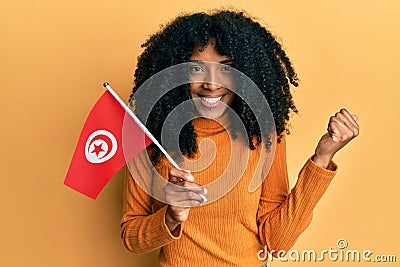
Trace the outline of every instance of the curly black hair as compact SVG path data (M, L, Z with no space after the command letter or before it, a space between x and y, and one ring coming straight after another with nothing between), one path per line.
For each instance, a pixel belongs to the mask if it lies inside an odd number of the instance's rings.
M148 109L145 97L139 99L135 97L135 93L145 81L157 73L171 66L189 61L195 45L206 46L211 38L216 38L215 49L221 55L233 59L234 67L249 77L259 88L267 100L273 115L275 123L275 129L279 142L284 132L290 133L287 126L290 112L297 113L290 90L290 84L298 87L298 80L297 75L289 59L281 45L271 33L248 15L241 11L218 10L208 14L203 12L180 16L176 18L157 33L151 36L142 46L145 50L138 58L133 91L130 97L130 104L135 107L135 112L140 117L141 111ZM182 85L168 92L153 107L145 124L159 141L164 122L169 113L180 104L191 98L189 85ZM261 131L254 114L242 99L236 97L231 105L239 116L245 126L250 141L249 148L253 149L260 144L264 137L268 146L269 136L261 136ZM179 148L182 155L193 157L198 150L196 142L196 136L192 123L188 122L181 130L179 136ZM154 165L159 163L161 152L152 144L150 157ZM177 134L173 125L169 125L170 132Z

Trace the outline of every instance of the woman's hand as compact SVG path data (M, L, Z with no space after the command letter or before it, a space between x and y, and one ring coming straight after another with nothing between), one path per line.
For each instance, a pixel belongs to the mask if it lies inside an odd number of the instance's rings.
M167 204L170 204L167 210L165 219L167 225L171 232L175 229L178 225L187 220L190 208L190 207L195 206L199 206L205 203L207 200L204 195L208 194L206 188L200 185L193 182L194 178L189 171L185 170L179 170L175 168L171 168L169 172L169 181L172 183L168 183L164 188L165 195Z
M315 150L315 153L312 159L316 164L322 167L326 168L336 152L342 148L354 138L359 135L359 126L357 122L358 117L355 115L351 115L346 109L342 109L330 118L328 126L327 131L321 138Z

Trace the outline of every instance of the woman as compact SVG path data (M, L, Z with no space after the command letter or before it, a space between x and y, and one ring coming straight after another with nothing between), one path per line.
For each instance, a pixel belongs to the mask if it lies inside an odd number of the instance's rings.
M139 57L131 103L138 115L142 116L149 107L144 93L140 99L136 93L144 82L160 71L181 63L190 62L189 83L174 88L162 97L151 109L146 124L155 137L161 139L162 131L166 131L167 139L179 135L178 148L166 147L180 161L180 168L174 168L153 144L129 164L125 182L122 226L122 238L127 248L135 253L146 253L160 248L159 261L162 266L261 266L266 264L268 259L260 260L258 252L265 247L272 253L282 250L288 251L311 221L312 211L335 175L338 166L332 161L333 155L358 134L357 117L343 109L330 118L327 131L318 142L314 155L309 158L301 170L295 187L290 191L286 167L286 137L289 112L297 112L288 84L298 86L298 79L287 55L269 31L241 12L218 11L211 14L199 13L178 17L156 34L151 36L143 46L146 50ZM239 95L248 88L230 88L219 80L230 72L232 67L250 77L268 102L275 124L263 130L263 126L257 123L257 110L253 110ZM216 190L210 190L208 185L223 175L234 176L240 173L240 180L213 201L207 201ZM182 126L167 122L169 113L187 101L191 103L193 118ZM233 115L227 110L233 110L244 126L244 132L230 124ZM214 146L216 151L208 167L196 168L210 153ZM248 154L246 161L239 157L233 158L234 164L230 166L232 147L234 143L237 155ZM250 193L249 185L255 179L262 181L262 185ZM166 184L155 182L157 174L170 182ZM207 74L208 80L195 79L197 74ZM213 141L213 145L201 143L207 139ZM240 172L238 166L244 162L246 167ZM178 112L174 121L179 121L179 116L186 112ZM274 148L276 153L273 158L270 153ZM148 97L155 92L148 90Z

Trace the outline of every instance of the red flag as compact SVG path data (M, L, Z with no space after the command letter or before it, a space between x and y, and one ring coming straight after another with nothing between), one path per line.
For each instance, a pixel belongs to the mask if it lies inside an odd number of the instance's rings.
M108 90L99 99L91 111L85 123L83 128L67 174L65 179L64 184L83 194L95 199L106 184L126 163L152 143L151 141L138 126L131 116L127 115L125 110L112 95Z

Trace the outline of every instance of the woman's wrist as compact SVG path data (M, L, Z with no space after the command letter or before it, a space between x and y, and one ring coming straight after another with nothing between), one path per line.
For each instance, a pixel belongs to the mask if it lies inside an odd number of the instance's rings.
M333 157L333 155L320 155L316 153L310 159L317 165L321 167L326 169L331 161Z
M173 219L170 214L169 211L170 211L169 206L165 214L165 223L170 231L172 232L178 227L180 223Z

